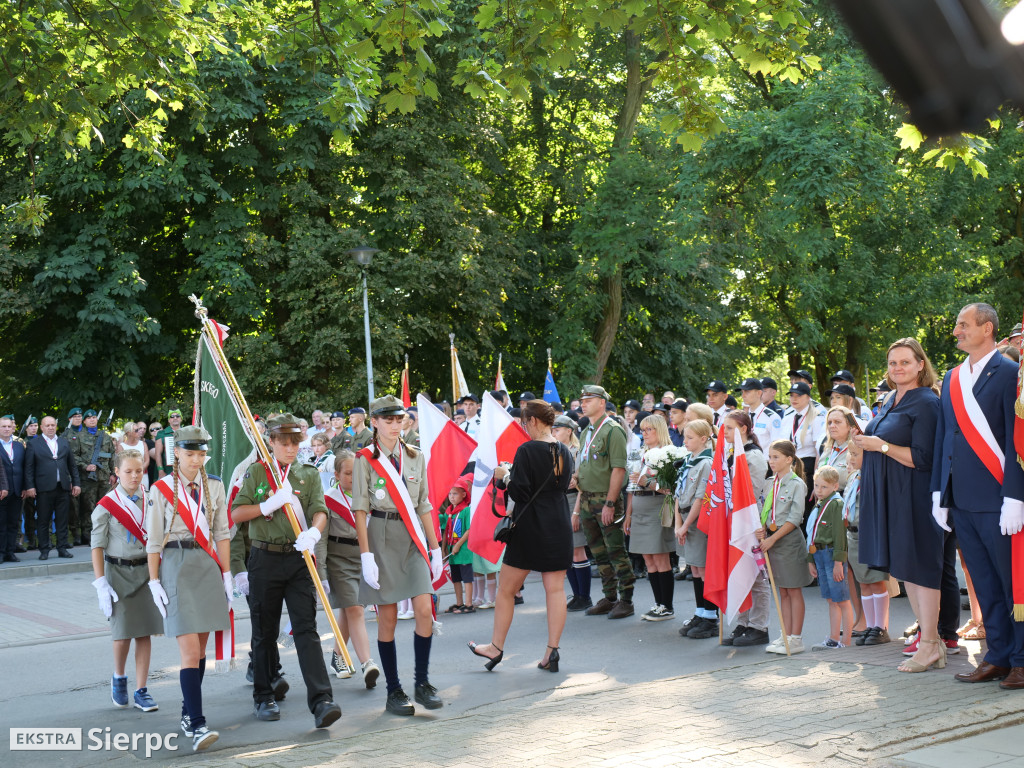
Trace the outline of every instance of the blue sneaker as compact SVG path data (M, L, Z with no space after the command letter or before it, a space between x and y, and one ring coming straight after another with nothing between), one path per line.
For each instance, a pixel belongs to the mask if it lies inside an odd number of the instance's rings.
M127 690L127 681L126 677L122 677L112 676L111 681L111 698L114 705L119 708L124 708L128 706L129 702Z
M152 697L148 692L147 688L143 687L134 692L134 706L144 712L149 712L158 710L158 706Z

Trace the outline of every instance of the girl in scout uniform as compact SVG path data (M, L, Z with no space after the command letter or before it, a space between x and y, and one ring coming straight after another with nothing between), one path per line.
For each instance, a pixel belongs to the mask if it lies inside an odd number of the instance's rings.
M378 648L387 684L387 711L401 715L413 715L414 709L399 681L395 640L398 601L411 598L415 615L415 700L430 710L444 705L427 678L433 626L432 604L433 582L442 574L442 559L433 523L422 453L399 440L405 411L400 400L390 395L375 400L371 408L373 443L357 453L354 467L352 503L362 564L361 603L378 605Z
M148 492L146 521L149 585L153 600L164 619L164 634L177 638L181 661L179 678L183 696L181 727L186 736L192 736L194 751L206 749L219 738L218 731L208 730L203 712L201 687L206 665L206 646L211 631L230 631L229 611L233 588L230 566L230 544L224 486L220 480L208 477L204 468L210 435L202 427L186 426L176 432L172 473L160 479Z
M338 608L338 624L344 639L351 637L353 647L360 663L366 689L373 689L381 672L370 656L369 642L364 619L364 607L359 598L361 566L359 545L351 505L352 479L355 454L343 449L334 458L334 486L324 495L329 514L326 560L332 607ZM352 673L345 663L338 647L332 653L331 667L339 678L350 678Z
M710 472L714 446L712 425L702 419L696 419L687 423L684 429L684 446L691 453L680 471L674 515L675 532L678 543L682 546L681 556L692 572L696 604L695 616L686 622L680 630L680 635L694 639L705 639L718 635L718 616L716 606L704 598L703 572L706 560L707 536L696 526Z
M116 707L128 707L127 683L125 668L131 641L135 639L136 689L133 696L134 706L147 713L158 709L146 686L151 654L151 636L164 632L163 620L146 588L148 577L144 511L147 507L142 483L145 462L143 454L137 450L127 449L116 455L114 468L119 484L102 498L92 512L91 553L97 594L101 611L110 620L114 654L114 673L111 680L111 698Z
M810 584L811 578L807 564L807 545L802 528L807 487L803 479L803 464L797 457L795 445L787 440L776 440L768 449L768 463L773 473L761 517L763 526L756 533L762 551L770 561L773 577L780 593L782 618L789 641L790 654L803 652L802 635L805 607L802 589ZM781 636L766 647L766 652L786 654L785 641Z

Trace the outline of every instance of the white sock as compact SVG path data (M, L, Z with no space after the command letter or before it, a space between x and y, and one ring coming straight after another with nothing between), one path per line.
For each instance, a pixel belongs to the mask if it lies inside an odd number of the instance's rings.
M887 591L882 593L875 595L875 607L877 626L883 629L887 630L889 621L889 617L890 597Z
M877 626L876 621L876 614L875 603L873 594L861 594L861 601L865 620L867 628L873 628Z
M496 599L497 581L496 579L491 579L486 581L487 602L494 603Z

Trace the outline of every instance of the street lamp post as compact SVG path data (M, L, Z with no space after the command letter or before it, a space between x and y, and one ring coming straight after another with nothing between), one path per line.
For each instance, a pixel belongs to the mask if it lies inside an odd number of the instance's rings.
M371 263L373 256L380 250L367 246L360 246L346 251L346 255L351 256L360 265L363 279L363 300L365 341L367 374L368 394L368 405L371 405L375 397L370 330L366 268Z

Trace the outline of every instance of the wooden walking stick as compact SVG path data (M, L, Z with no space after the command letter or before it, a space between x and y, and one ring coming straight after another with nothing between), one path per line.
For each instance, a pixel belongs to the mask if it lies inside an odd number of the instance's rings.
M774 580L772 568L767 553L762 553L764 557L770 584L779 620L787 656L791 656L787 631L782 614L780 601Z
M267 443L260 438L260 433L243 394L238 385L219 341L215 323L209 319L207 310L195 295L190 295L190 299L196 306L195 316L202 322L203 331L209 342L209 347L229 388L229 395L252 437L259 456L272 474L275 484L280 488L283 481L277 462L273 460ZM335 616L316 570L312 555L309 551L302 551L302 555L308 569L315 588L323 605L337 643L347 666L351 669L355 668ZM285 504L282 508L293 529L294 534L298 536L302 529L291 504Z

